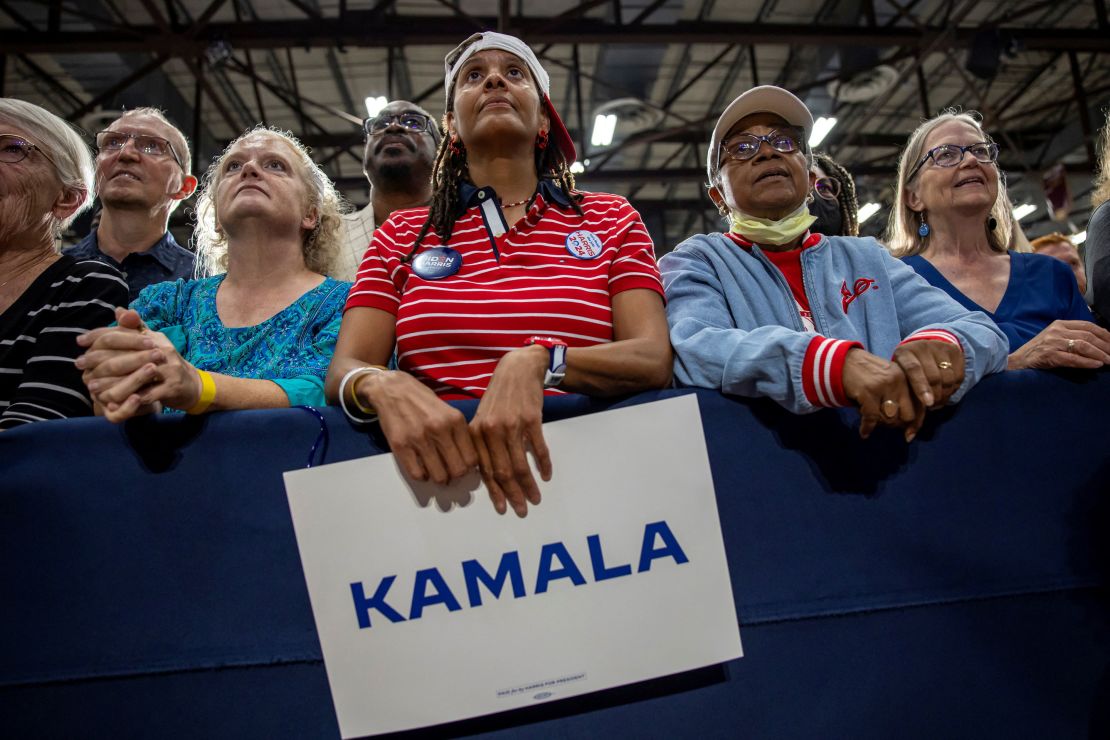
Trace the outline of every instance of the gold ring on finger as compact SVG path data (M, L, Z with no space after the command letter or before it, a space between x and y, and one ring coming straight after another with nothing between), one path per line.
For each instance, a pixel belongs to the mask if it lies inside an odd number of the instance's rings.
M1076 340L1072 339L1069 339L1066 346L1066 351L1070 353L1074 353L1075 343L1076 345Z
M942 370L947 370L953 367L952 362L945 360L941 360L943 361L938 362L938 368Z
M889 418L893 418L897 415L898 409L897 403L891 399L887 399L882 402L881 407L884 417Z

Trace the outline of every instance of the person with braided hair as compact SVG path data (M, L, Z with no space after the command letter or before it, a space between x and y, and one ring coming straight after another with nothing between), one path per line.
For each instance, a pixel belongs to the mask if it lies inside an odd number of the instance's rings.
M815 197L809 204L808 211L817 218L811 228L812 232L833 236L859 236L858 202L853 178L845 168L826 154L814 152L811 169L816 177L813 189Z
M548 481L553 470L541 429L543 396L569 392L608 396L667 386L670 382L672 357L653 245L638 213L620 196L578 191L569 168L576 155L572 140L551 102L549 77L530 48L516 37L489 32L474 34L445 57L446 137L438 148L430 206L395 212L375 233L350 293L326 387L330 402L341 404L353 423L377 420L403 471L413 479L449 483L478 468L499 514L511 507L521 517L541 496L525 455L530 448L541 476ZM471 423L445 399L481 399ZM396 346L397 370L385 369Z

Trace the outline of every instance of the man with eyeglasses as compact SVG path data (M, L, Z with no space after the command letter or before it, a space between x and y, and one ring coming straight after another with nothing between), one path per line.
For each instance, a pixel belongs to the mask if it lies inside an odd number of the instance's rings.
M96 136L96 172L97 192L102 205L99 223L84 240L62 252L79 259L95 259L119 269L128 283L131 301L146 285L194 276L195 260L194 254L179 245L166 227L172 211L195 191L198 179L191 174L189 147L184 135L155 108L138 108L126 112Z
M343 217L343 245L331 274L337 279L353 281L376 226L386 220L393 211L427 205L431 197L431 176L441 135L437 123L429 113L415 103L399 100L387 104L378 115L365 121L366 143L363 160L363 170L371 186L370 201L366 207Z

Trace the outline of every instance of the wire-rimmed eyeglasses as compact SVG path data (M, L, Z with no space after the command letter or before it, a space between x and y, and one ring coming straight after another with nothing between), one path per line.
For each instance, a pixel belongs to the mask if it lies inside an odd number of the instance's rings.
M22 137L14 134L0 134L0 162L9 163L17 163L28 157L32 151L36 150L57 169L57 166L52 157L41 147L28 141Z
M160 137L121 131L114 131L106 130L96 133L96 145L99 152L120 152L126 145L128 140L134 140L136 149L142 154L146 156L158 157L171 156L178 165L184 170L184 165L170 142Z
M433 124L431 118L420 113L411 112L396 114L384 114L366 119L363 123L364 130L368 135L383 133L395 120L402 128L418 133L430 131Z
M738 161L748 161L756 156L761 146L765 142L778 152L783 153L789 153L800 149L801 133L794 130L773 131L766 135L760 136L745 133L736 135L723 142L721 146L721 152L730 159Z
M943 144L928 151L908 175L905 181L909 182L929 159L933 160L934 164L941 167L954 167L963 161L964 154L969 152L981 163L993 163L997 161L999 146L993 142L979 142L971 145L964 146L953 144Z

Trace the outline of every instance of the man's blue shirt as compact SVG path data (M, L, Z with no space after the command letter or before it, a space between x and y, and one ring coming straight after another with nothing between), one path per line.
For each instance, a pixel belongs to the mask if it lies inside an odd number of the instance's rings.
M134 301L142 289L149 285L179 279L188 280L194 278L195 255L179 245L169 231L165 232L161 239L146 251L129 253L121 263L99 250L96 229L80 242L62 250L64 254L80 259L94 259L110 265L121 272L129 287L129 301Z

